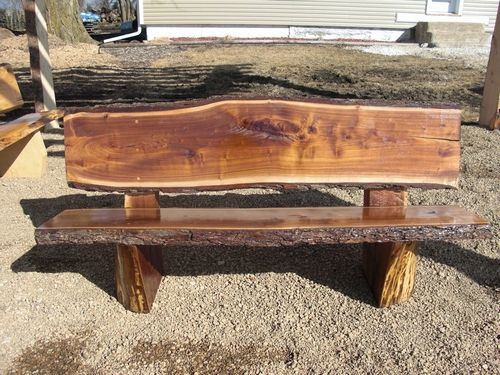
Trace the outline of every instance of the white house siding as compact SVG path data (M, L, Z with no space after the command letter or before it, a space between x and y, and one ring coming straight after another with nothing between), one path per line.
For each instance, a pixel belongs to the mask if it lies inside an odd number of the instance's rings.
M485 16L489 17L489 23L486 30L491 32L494 28L496 16L499 4L499 0L464 0L463 7L463 16Z
M425 13L425 0L299 0L148 0L144 0L144 25L242 25L265 26L298 26L331 27L382 28L404 29L412 24L395 24L395 16L396 12L417 13Z
M415 25L417 16L425 17L427 0L252 0L142 0L143 6L143 24L150 26L226 26L290 26L377 29L406 29ZM463 0L462 16L466 18L483 17L489 17L489 23L486 28L489 32L493 29L499 0ZM396 22L396 14L405 15L410 15L411 21L403 18L403 22Z

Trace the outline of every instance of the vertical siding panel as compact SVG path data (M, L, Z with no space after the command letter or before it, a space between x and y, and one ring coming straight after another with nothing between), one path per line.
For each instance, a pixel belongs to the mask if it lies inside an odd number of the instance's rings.
M499 4L499 0L464 0L463 13L464 16L488 16L490 21L488 27L487 25L486 30L491 32L494 28L497 11Z
M224 25L303 26L348 27L373 28L405 28L414 25L395 22L395 15L399 12L404 13L425 14L427 0L255 0L251 1L247 0L144 0L144 20L146 25ZM493 28L499 0L464 0L463 16L490 16L489 32Z
M146 24L151 25L249 25L322 26L339 27L406 28L407 24L395 23L395 16L397 12L417 13L424 14L426 0L308 0L180 0L172 1L144 0L144 19Z

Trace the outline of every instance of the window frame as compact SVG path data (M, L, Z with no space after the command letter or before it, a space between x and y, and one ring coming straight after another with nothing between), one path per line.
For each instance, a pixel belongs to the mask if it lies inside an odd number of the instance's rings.
M428 15L456 15L461 16L463 12L464 0L456 0L456 8L454 12L439 12L433 11L431 10L432 4L434 0L427 0L426 3L426 9L425 14Z

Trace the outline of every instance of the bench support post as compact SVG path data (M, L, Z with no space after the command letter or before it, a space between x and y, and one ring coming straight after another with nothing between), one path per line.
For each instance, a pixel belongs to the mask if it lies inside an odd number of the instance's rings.
M47 153L41 133L37 131L18 141L0 151L0 177L6 178L11 177L23 177L40 178L44 173L47 167Z
M131 246L118 244L115 253L115 282L117 299L128 310L139 313L148 313L151 309L159 286L161 281L163 271L162 262L162 251L156 246ZM159 208L159 193L150 193L152 194L130 195L125 193L125 208Z
M416 242L388 242L386 243L365 243L363 253L363 266L364 272L379 307L386 307L398 303L406 301L411 295L414 285L416 266ZM364 206L403 206L407 205L407 192L402 190L364 190Z

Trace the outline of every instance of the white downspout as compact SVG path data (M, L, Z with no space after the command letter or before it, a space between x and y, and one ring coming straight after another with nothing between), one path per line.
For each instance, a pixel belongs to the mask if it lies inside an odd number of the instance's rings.
M106 39L102 41L103 44L116 41L125 39L137 36L141 34L142 32L142 25L144 20L143 13L143 0L138 0L137 5L137 11L138 27L136 31L132 33L117 36L112 38Z

